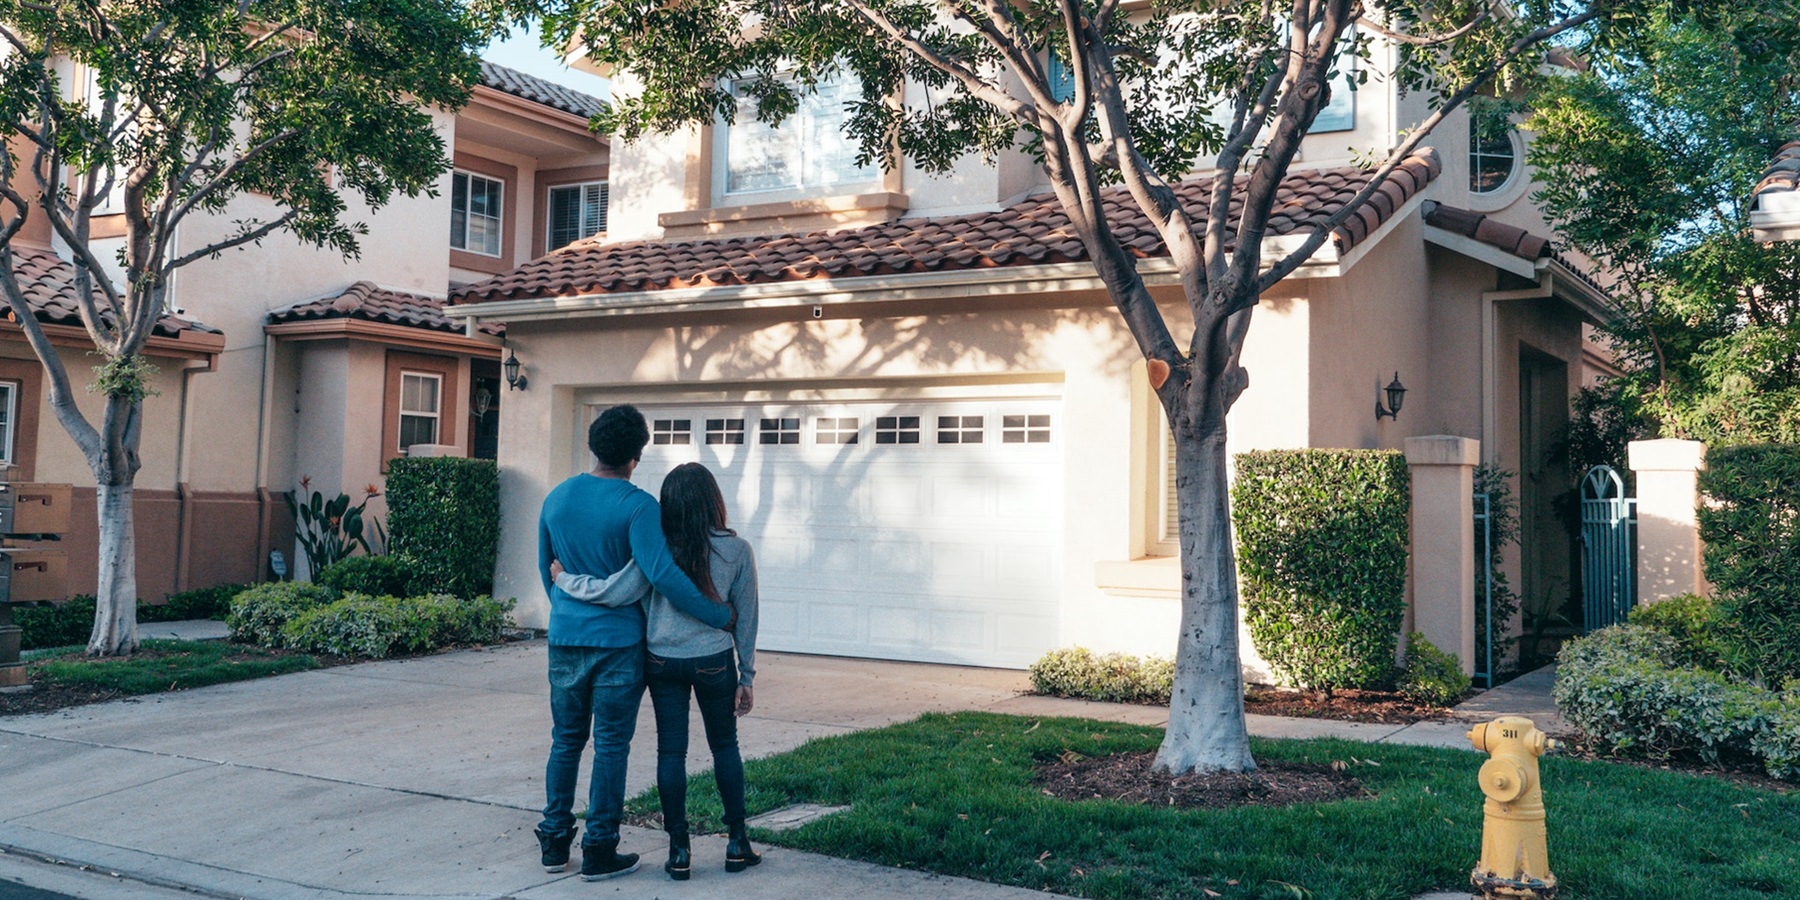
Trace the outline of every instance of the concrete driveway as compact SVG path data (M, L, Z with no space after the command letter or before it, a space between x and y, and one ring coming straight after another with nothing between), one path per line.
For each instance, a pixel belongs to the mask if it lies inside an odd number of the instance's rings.
M85 707L45 715L0 719L0 847L12 853L91 865L141 884L189 887L220 896L314 898L361 896L549 898L592 895L598 886L540 871L532 831L542 799L542 769L549 725L542 641L419 659L358 665ZM1008 709L1026 684L1019 672L767 654L760 655L756 711L742 722L742 744L749 757L785 752L811 738L904 721L931 710ZM727 879L720 866L723 840L703 839L696 846L696 875L683 894L783 897L912 894L954 897L1026 896L1028 892L776 849L761 868ZM631 758L629 792L654 784L654 721L646 700ZM674 886L649 864L645 871L604 885L608 896L668 896ZM631 829L624 844L656 863L665 845L660 834ZM711 768L695 716L692 769ZM1160 720L1160 710L1141 710L1146 720Z

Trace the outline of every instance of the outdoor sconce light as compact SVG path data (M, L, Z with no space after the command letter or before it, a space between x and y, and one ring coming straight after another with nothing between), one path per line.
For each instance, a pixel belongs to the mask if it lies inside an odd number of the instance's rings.
M503 364L504 375L510 390L525 390L528 383L527 377L521 373L521 364L517 358L515 353L509 350L509 355Z
M1393 380L1383 389L1386 396L1386 406L1378 394L1376 409L1377 420L1384 418L1396 418L1402 407L1404 398L1407 388L1400 382L1396 371Z

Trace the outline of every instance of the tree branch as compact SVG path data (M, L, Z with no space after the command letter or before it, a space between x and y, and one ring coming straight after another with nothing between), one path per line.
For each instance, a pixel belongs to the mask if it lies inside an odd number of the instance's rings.
M863 0L842 0L869 24L904 46L932 66L958 80L971 93L1016 120L1036 126L1037 111L1008 94L988 84L966 66L928 46L898 26Z
M227 239L210 244L173 260L161 267L160 271L165 274L170 273L195 261L222 253L227 250L258 241L289 224L297 215L297 211L289 210L280 217Z

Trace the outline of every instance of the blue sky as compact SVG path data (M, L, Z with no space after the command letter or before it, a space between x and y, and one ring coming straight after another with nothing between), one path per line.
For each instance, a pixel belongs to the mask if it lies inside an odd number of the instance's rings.
M608 80L590 74L568 68L556 52L541 47L539 34L534 24L530 29L515 29L505 38L489 45L481 54L484 59L596 96L608 97L610 92Z

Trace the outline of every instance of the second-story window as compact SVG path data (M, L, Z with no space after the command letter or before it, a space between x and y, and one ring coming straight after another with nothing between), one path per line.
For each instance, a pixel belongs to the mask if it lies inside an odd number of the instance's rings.
M821 82L814 94L800 98L800 108L777 128L756 120L756 101L739 84L732 87L738 106L734 122L726 127L724 181L726 194L805 190L835 185L874 181L880 176L876 164L857 165L858 145L843 132L849 113L847 105L857 99L858 86L851 80L841 77Z
M496 257L501 255L503 197L504 183L498 180L467 172L458 171L453 174L452 193L451 248Z
M554 187L549 190L549 226L547 250L555 250L578 240L590 237L605 231L607 227L608 184L604 181Z
M1471 118L1469 154L1470 190L1477 194L1499 193L1511 184L1514 171L1518 164L1518 148L1516 144L1516 130L1508 123L1493 117L1477 116L1472 113Z

